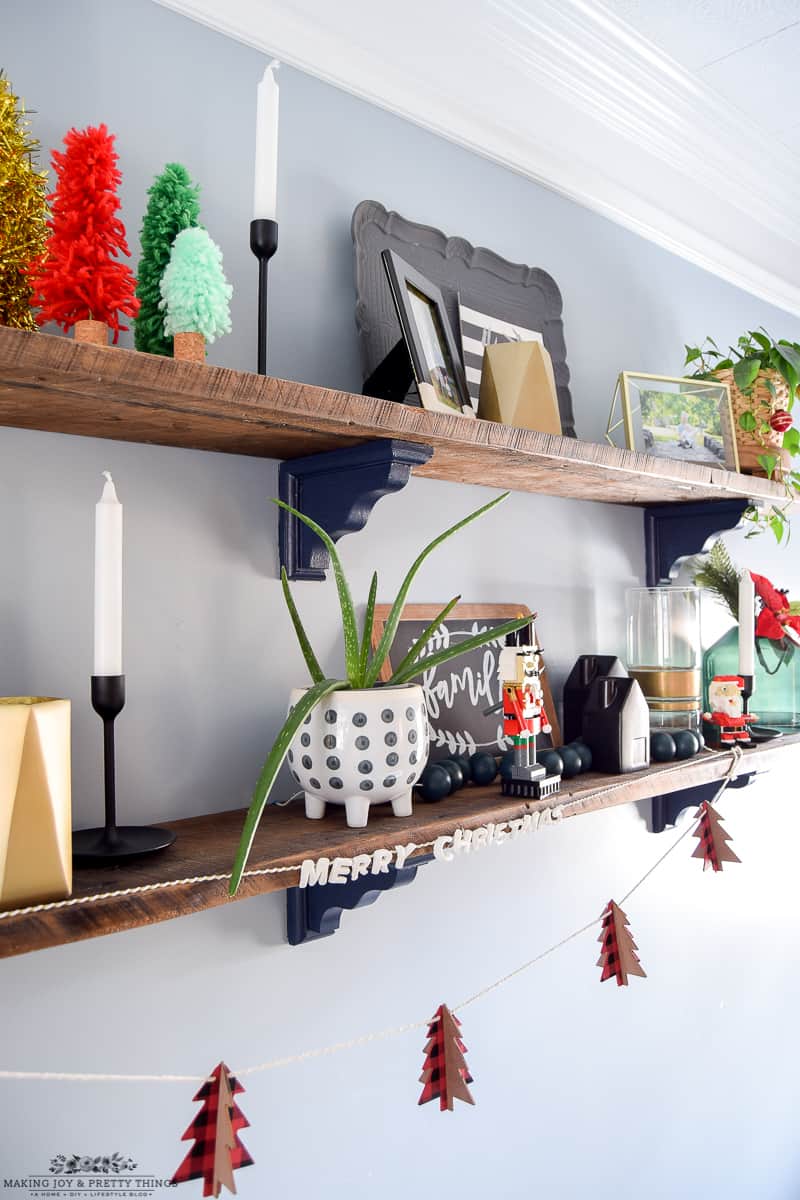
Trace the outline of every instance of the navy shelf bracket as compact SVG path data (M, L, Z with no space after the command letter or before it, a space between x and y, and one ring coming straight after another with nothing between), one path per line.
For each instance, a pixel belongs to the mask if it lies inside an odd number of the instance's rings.
M667 825L674 825L682 811L692 806L698 807L703 801L713 801L721 782L716 781L677 792L652 798L651 826L650 831L654 833L662 833ZM753 771L736 777L728 783L727 788L744 788L753 783L760 772Z
M279 475L279 495L282 500L311 518L327 532L334 542L345 534L359 531L364 527L375 504L381 497L400 490L407 484L413 468L427 462L434 452L430 446L393 439L378 439L359 445L282 462ZM279 543L280 561L290 579L323 581L330 563L328 553L320 540L307 526L282 509L279 515Z
M294 946L329 936L338 931L342 913L373 904L382 894L399 886L404 886L414 881L419 865L432 861L432 854L427 854L414 859L412 864L399 869L392 867L380 874L363 876L344 884L315 885L304 888L294 887L287 890L287 941Z
M651 587L675 578L682 559L706 550L712 541L722 533L737 528L750 502L742 499L647 506L644 510L644 523L646 570L646 585Z

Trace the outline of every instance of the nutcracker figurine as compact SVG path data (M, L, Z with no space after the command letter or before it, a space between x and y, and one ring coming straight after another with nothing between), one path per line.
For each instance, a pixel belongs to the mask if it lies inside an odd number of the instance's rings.
M711 712L703 712L703 733L708 744L715 748L737 744L745 746L752 745L749 725L758 721L758 716L747 711L747 690L745 677L735 675L716 675L709 684L708 696Z
M541 732L548 733L552 730L546 716L540 678L541 667L540 650L537 646L533 620L530 625L507 636L505 646L500 654L499 677L501 686L504 735L513 742L514 758L510 778L502 781L503 794L541 799L557 793L560 788L561 779L559 775L548 776L544 767L536 761L536 738Z

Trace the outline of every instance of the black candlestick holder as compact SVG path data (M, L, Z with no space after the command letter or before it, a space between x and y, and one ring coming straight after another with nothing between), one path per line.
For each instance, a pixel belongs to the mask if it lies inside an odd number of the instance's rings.
M72 842L73 864L77 866L95 866L162 850L173 843L176 835L170 830L153 826L117 826L116 821L115 755L114 721L125 705L125 675L112 675L91 677L91 705L102 719L104 731L105 826L73 832Z
M276 252L278 243L278 223L273 220L260 218L252 220L250 226L250 248L259 261L258 306L258 373L266 376L268 298L268 263Z

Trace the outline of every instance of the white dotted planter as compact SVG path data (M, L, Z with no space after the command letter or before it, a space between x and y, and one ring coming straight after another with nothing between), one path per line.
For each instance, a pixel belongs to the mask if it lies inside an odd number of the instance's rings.
M428 724L423 690L418 684L356 691L335 692L317 705L296 734L287 756L293 776L305 792L306 816L315 820L324 816L327 802L345 806L348 827L366 827L371 804L391 803L394 816L412 815L412 789L428 759ZM290 698L290 710L295 705L307 689L293 689Z

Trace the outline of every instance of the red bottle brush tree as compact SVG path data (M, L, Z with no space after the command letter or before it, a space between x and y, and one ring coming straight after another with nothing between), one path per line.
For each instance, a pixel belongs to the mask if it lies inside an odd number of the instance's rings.
M233 1098L245 1090L221 1061L193 1098L197 1102L202 1102L202 1107L184 1134L182 1140L193 1140L194 1144L172 1177L171 1183L175 1184L195 1179L204 1179L203 1196L219 1197L223 1184L231 1193L237 1193L232 1171L253 1164L253 1160L238 1137L238 1131L250 1125Z
M31 281L34 289L33 304L40 309L36 318L40 325L53 320L67 332L78 320L96 320L111 326L116 344L120 330L128 328L119 322L122 314L134 318L140 305L134 294L136 282L131 270L117 255L130 256L123 224L116 214L121 206L116 190L121 180L112 136L105 125L80 130L72 129L64 137L65 151L53 151L52 163L57 179L55 190L48 198L51 203L50 235L44 255L31 269Z
M602 931L598 940L602 943L601 955L596 965L602 967L601 982L614 978L620 986L628 986L628 975L646 976L636 953L637 947L628 929L628 920L625 913L612 899L602 914Z
M427 1042L424 1050L425 1059L420 1080L425 1086L418 1102L420 1106L438 1097L441 1110L453 1111L455 1098L474 1106L474 1100L467 1086L472 1080L464 1057L466 1049L460 1037L460 1023L443 1003L437 1010L429 1025Z

